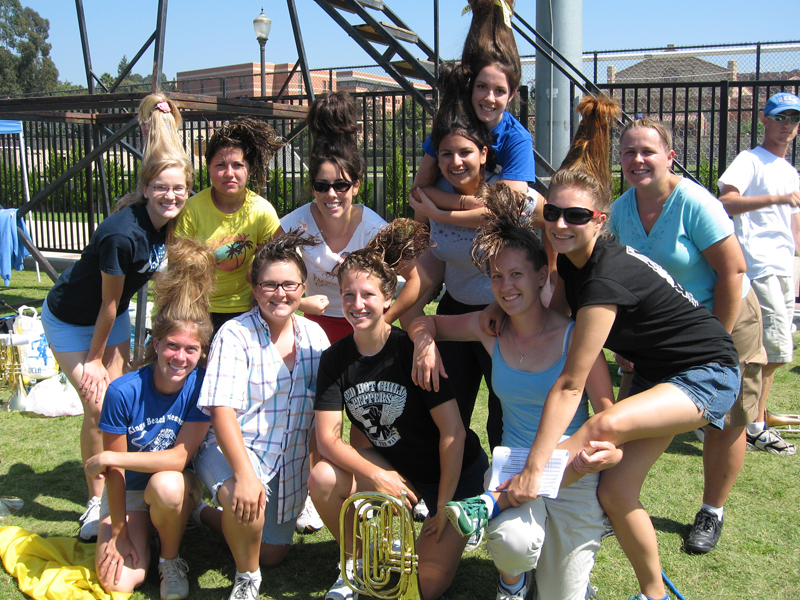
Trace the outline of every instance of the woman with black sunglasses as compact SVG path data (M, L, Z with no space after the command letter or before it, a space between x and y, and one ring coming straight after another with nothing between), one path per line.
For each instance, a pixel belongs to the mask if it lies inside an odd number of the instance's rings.
M309 109L307 122L314 141L309 162L310 179L315 201L304 204L280 220L284 231L304 226L309 234L319 236L324 241L319 247L302 249L302 255L309 273L306 295L301 302L300 308L307 318L318 323L325 331L332 344L352 332L352 328L344 318L336 273L340 264L348 254L365 246L386 223L376 212L356 201L364 171L364 160L358 151L356 133L358 129L355 105L347 92L335 92L318 97ZM419 273L415 261L400 272L406 282L397 299L384 316L387 323L392 323L416 302L422 287Z
M675 435L708 425L722 430L726 413L735 401L739 387L738 356L728 332L718 320L658 264L629 247L620 245L604 231L610 206L608 157L609 131L619 108L611 100L586 96L577 107L583 118L565 162L553 177L543 213L548 237L559 255L557 264L559 277L550 307L571 314L577 323L564 368L547 396L539 428L523 470L504 484L508 503L514 506L537 497L544 466L576 411L589 371L601 349L606 348L634 362L634 377L629 397L590 419L569 440L572 458L595 439L625 446L622 462L602 474L597 496L611 521L616 537L635 571L641 590L631 600L668 600L662 580L655 530L638 497L647 473Z

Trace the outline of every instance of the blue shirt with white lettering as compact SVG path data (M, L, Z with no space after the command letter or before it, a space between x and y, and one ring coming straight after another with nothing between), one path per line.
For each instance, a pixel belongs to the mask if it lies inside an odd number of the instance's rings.
M126 435L128 452L151 452L171 449L174 445L183 422L209 422L211 418L196 407L205 371L198 366L187 377L181 390L170 396L161 395L155 389L153 383L153 365L149 365L116 379L110 384L106 393L99 424L99 430L109 433ZM126 490L144 490L152 474L126 470Z

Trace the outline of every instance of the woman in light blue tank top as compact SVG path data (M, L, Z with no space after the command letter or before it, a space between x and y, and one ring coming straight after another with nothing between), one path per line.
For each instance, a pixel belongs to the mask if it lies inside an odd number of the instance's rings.
M419 357L413 375L419 385L438 385L428 375L433 340L473 341L481 343L492 356L493 381L503 409L503 446L531 448L548 392L563 369L574 323L568 318L545 307L539 297L547 279L547 257L542 243L528 227L522 225L525 202L504 186L486 197L487 206L495 216L479 233L472 250L473 261L489 276L494 296L507 315L503 325L506 335L497 338L481 332L478 313L450 316L436 315L415 320L409 331ZM501 575L498 597L520 597L534 576L541 600L583 600L604 525L604 514L595 494L599 475L592 474L562 490L557 499L541 498L505 510L487 526L487 547ZM604 356L599 354L586 387L596 413L613 404L613 393ZM608 466L618 460L618 452L609 444L597 444L594 456L582 455L589 473ZM574 433L588 418L588 403L585 394L566 434ZM488 252L480 252L478 241L497 240ZM536 567L535 575L525 574Z

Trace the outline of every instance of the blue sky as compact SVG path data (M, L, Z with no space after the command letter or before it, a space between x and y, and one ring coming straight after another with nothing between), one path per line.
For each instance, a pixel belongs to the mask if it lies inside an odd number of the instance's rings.
M583 0L583 51L649 47L669 44L682 45L791 40L800 37L797 26L798 0L774 0L763 8L745 0L673 0L668 3L649 0ZM223 2L216 0L169 0L167 34L164 57L164 71L170 79L179 71L259 61L259 49L251 23L262 7L273 22L265 60L276 63L295 62L297 57L286 3L282 0L242 0ZM154 29L157 0L138 0L134 3L111 0L83 0L94 71L116 74L118 63L124 54L131 59ZM368 64L373 61L311 0L296 0L310 68ZM20 0L50 20L51 55L60 73L60 80L86 84L75 7L71 0ZM469 16L460 17L465 0L440 0L440 35L441 53L444 58L458 57L469 23ZM386 0L392 9L433 46L433 0ZM517 0L517 13L535 25L535 0ZM153 53L148 52L133 71L147 74ZM520 43L520 52L526 54L534 52L526 43Z

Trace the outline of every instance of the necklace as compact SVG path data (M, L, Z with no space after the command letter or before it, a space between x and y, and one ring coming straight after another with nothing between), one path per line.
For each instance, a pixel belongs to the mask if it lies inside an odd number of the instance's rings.
M532 352L536 347L536 343L533 344L532 348L527 352L523 354L520 350L517 344L515 335L512 326L509 329L511 333L512 341L517 351L520 355L519 364L522 365L524 361L524 357L528 354ZM534 340L534 342L538 341L541 336L546 328L547 324L548 324L550 311L548 309L546 313L546 318L543 326L541 330Z

